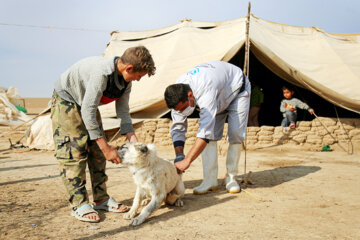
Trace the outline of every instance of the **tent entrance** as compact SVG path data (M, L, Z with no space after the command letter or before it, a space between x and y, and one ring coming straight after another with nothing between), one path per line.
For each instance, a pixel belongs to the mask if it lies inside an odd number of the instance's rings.
M312 108L318 116L336 118L336 113L333 104L325 100L316 94L306 89L294 85L279 77L258 60L250 49L249 78L252 84L256 83L262 90L264 94L264 102L261 107L259 114L259 125L279 126L282 119L282 115L280 111L280 103L283 98L282 90L282 86L286 85L292 87L295 93L293 96L308 104ZM243 68L245 48L243 46L229 62L242 68ZM353 112L336 106L336 109L340 118L359 118L359 114ZM298 121L311 121L314 117L306 111L299 109L298 112Z

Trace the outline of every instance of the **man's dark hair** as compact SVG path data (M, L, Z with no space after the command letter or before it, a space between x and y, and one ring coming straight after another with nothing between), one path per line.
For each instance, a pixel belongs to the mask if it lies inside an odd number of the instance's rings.
M294 91L292 87L287 85L284 85L282 88L282 90L285 90Z
M165 91L164 96L167 106L169 109L173 109L177 106L179 102L186 102L188 99L188 92L191 91L192 91L189 85L187 84L173 84L169 86L168 86Z

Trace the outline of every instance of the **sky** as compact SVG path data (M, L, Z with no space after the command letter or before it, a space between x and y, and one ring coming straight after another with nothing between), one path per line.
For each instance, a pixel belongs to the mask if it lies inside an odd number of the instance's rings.
M99 55L103 53L110 38L110 32L114 30L123 31L137 31L155 29L177 24L180 20L185 18L200 21L223 21L242 17L247 15L248 0L183 0L179 1L165 0L101 0L0 0L0 86L7 88L12 86L17 88L21 97L51 97L54 83L64 71L77 61L85 57ZM251 12L257 16L267 20L292 25L309 27L316 26L328 32L347 33L360 33L360 0L252 0L251 5Z

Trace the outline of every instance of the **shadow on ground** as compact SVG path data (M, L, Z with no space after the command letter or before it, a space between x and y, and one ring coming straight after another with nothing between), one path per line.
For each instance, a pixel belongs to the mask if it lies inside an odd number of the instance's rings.
M186 194L184 197L185 203L184 207L181 208L169 206L161 206L170 208L172 210L157 216L152 216L146 220L145 224L155 224L161 221L165 221L166 219L175 218L187 213L196 211L229 201L237 197L233 195L229 195L226 197L219 198L218 196L226 194L225 187L221 187L220 190L204 195L198 196L200 195ZM251 178L255 184L247 186L250 188L265 187L273 187L286 182L300 178L320 170L322 168L315 166L294 166L284 167L252 173ZM90 236L79 238L76 240L87 240L103 238L105 236L115 235L121 232L135 230L141 228L145 225L141 225L137 227L124 226L108 231L102 231ZM189 181L184 181L186 188L193 188L200 184L202 180L193 180ZM199 201L200 197L202 204L201 206L190 203L194 201ZM238 177L240 180L243 176L239 175ZM131 199L123 201L126 202L131 201ZM220 180L218 184L221 184Z
M102 231L95 234L91 236L86 237L76 238L76 240L84 240L99 239L104 238L104 236L108 237L112 235L115 235L121 232L130 231L142 228L143 226L155 224L161 221L164 221L171 218L175 218L182 215L187 213L196 211L229 201L237 196L230 195L224 198L218 198L219 195L228 194L224 191L217 191L215 192L204 195L201 195L185 194L184 199L185 205L182 207L177 207L165 205L162 205L161 208L169 208L172 210L165 213L161 214L157 216L151 216L146 220L144 224L136 227L128 226L122 226L118 228L107 231ZM198 201L201 197L202 206L195 206L195 204L191 204L192 201ZM129 200L125 200L122 202L126 202Z
M7 171L19 169L33 168L42 167L54 165L58 165L56 164L38 164L34 165L20 166L15 167L1 168L0 167L0 172L3 171Z
M308 166L298 165L296 166L291 166L275 168L270 170L266 170L258 172L252 172L251 177L252 182L253 180L254 185L248 185L248 188L267 188L276 186L281 184L287 182L300 178L312 173L319 171L321 168L317 166ZM243 179L243 175L238 178Z
M34 178L24 179L12 181L0 183L0 186L8 185L13 184L29 182L38 181L48 179L60 177L59 175L52 175L50 176L42 177L38 177Z

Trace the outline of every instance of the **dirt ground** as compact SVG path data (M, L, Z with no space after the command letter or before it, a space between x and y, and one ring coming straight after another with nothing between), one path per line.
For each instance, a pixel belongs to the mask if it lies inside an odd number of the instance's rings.
M257 149L247 152L247 170L252 171L251 179L255 184L246 186L240 194L228 194L223 186L216 192L200 196L192 195L192 189L200 183L202 178L201 158L197 159L183 176L186 188L184 202L185 206L181 208L162 205L160 209L156 210L144 224L138 227L129 227L129 221L122 218L122 214L115 213L99 212L102 220L99 224L83 223L70 216L70 211L64 187L60 179L56 161L52 152L30 151L24 148L4 151L9 145L8 138L2 137L0 141L0 225L0 239L180 239L346 239L360 239L360 154L347 155L343 152L305 152L295 148L288 149L280 148ZM107 167L109 194L119 201L131 205L135 190L135 185L127 168L109 163ZM174 157L172 148L161 148L157 150L161 157L170 159ZM225 157L220 157L219 162L219 183L223 182L221 178L225 173ZM244 153L242 155L239 166L239 173L244 172ZM14 139L18 139L20 135L10 135ZM0 132L6 131L5 127L0 127ZM88 179L87 188L90 189ZM238 180L242 178L240 173Z

